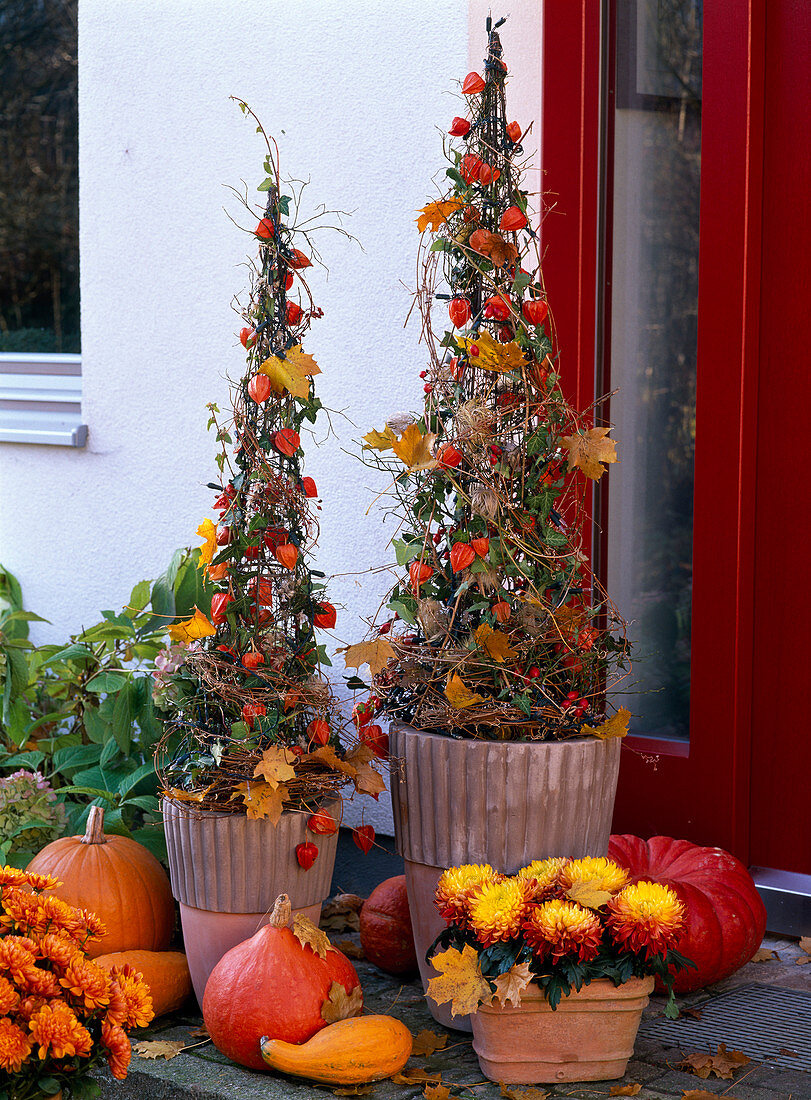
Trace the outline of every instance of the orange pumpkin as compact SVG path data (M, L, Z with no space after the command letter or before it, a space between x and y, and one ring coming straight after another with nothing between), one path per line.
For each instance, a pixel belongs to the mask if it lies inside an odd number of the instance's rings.
M417 968L417 961L404 874L384 880L373 891L362 907L360 914L360 936L362 948L367 959L382 970L395 975L403 975L415 972Z
M192 993L192 984L186 955L180 951L154 951L134 950L103 955L96 958L96 963L109 971L114 967L128 965L141 974L150 989L155 1017L175 1011L181 1007Z
M289 898L282 894L276 901L268 923L251 938L230 949L216 965L207 982L202 1006L205 1025L216 1047L234 1061L253 1069L267 1070L260 1052L260 1041L265 1037L290 1043L302 1044L328 1024L322 1013L335 986L340 997L347 995L347 1015L361 1013L362 1001L359 979L351 963L342 953L330 945L323 952L323 957L308 944L302 944L288 925L291 914Z
M52 842L40 851L28 865L28 871L53 875L63 884L52 892L68 904L94 912L105 924L108 932L101 939L88 943L87 952L90 957L133 949L159 951L168 948L175 925L175 909L168 877L158 861L148 850L130 838L104 834L104 810L94 805L90 811L84 836L65 837Z

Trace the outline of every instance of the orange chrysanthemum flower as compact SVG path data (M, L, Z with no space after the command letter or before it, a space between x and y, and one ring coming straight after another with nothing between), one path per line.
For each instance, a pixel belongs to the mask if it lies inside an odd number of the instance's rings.
M127 1071L131 1057L131 1046L128 1038L122 1027L109 1023L106 1019L102 1021L101 1032L101 1039L108 1052L108 1065L114 1078L121 1080L126 1079Z
M122 1022L131 1027L145 1027L154 1017L153 1005L149 987L138 972L128 964L121 967L113 967L110 973L113 982L117 984L124 1003L125 1017Z
M527 882L532 888L532 900L537 901L544 900L550 896L558 884L561 872L570 860L564 857L555 857L542 860L536 860L517 872L517 878Z
M442 874L437 885L434 900L436 907L448 924L454 923L462 928L468 928L468 902L475 889L483 884L501 881L503 877L489 865L470 864L451 868Z
M26 884L37 893L47 890L55 889L63 884L61 881L55 877L49 874L43 874L27 871L24 872Z
M92 1050L92 1038L88 1030L80 1023L72 1009L62 1001L51 1005L44 1005L29 1022L32 1040L39 1045L38 1057L43 1060L51 1053L54 1058L58 1059L89 1055Z
M45 932L45 928L38 929L36 924L40 902L40 898L12 887L4 892L2 900L2 912L0 912L0 925L10 930L16 929L27 932L40 930Z
M94 913L86 909L81 909L80 913L84 931L87 939L98 939L106 934L107 928L103 921Z
M117 978L111 975L110 998L109 1005L104 1018L107 1023L111 1025L123 1025L127 1019L127 1005Z
M26 971L18 985L21 993L41 997L46 999L60 997L61 990L54 974L50 971L33 966Z
M582 859L570 860L562 870L560 876L561 887L564 891L569 889L576 884L586 883L615 895L627 883L629 875L627 871L614 862L602 857L587 857Z
M19 994L12 983L5 978L0 976L0 1016L6 1016L19 1002Z
M518 934L528 906L531 889L527 883L516 877L499 882L485 883L476 888L468 904L469 927L474 931L479 942L484 946L511 939Z
M42 1007L48 1003L45 998L39 996L29 995L21 1000L16 1010L15 1014L18 1019L23 1021L28 1022L37 1014Z
M613 941L619 945L637 953L644 951L647 958L664 953L675 945L684 927L685 910L674 891L665 884L641 881L627 886L608 903L606 926Z
M596 914L572 902L559 899L552 899L530 909L522 926L526 941L534 953L542 958L551 957L553 963L568 955L573 955L578 961L589 961L598 954L602 937L602 926Z
M28 884L28 878L25 871L6 865L0 869L0 889L6 887L19 887Z
M63 933L45 933L38 941L38 952L41 957L51 962L59 973L63 973L75 957L81 957L81 953L72 938Z
M1 1017L0 1022L0 1067L10 1073L16 1073L20 1071L24 1062L30 1055L32 1048L31 1040L25 1032L6 1017Z
M101 967L77 954L66 969L64 976L59 979L59 984L73 996L82 998L85 1009L91 1011L109 1005L111 979L109 973Z
M29 970L33 968L36 958L34 951L35 945L25 937L6 936L0 938L0 971L7 973L15 984L21 984Z
M78 910L56 897L48 896L39 899L40 910L37 914L38 925L36 931L51 932L63 932L74 937L85 931L85 924L82 915Z

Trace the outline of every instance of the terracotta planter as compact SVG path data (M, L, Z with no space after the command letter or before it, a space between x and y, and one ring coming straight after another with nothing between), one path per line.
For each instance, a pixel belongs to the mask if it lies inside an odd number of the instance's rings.
M612 1080L623 1076L633 1049L643 1010L648 1002L655 980L649 978L633 979L617 987L607 979L594 981L561 1001L553 1013L538 986L530 985L522 995L522 1002L519 1008L482 1005L472 1018L474 1045L482 1071L490 1080L514 1084Z
M329 894L338 840L338 835L313 837L306 832L307 814L285 811L276 827L266 820L249 821L245 815L196 810L188 805L164 799L162 803L172 890L180 906L185 948L197 1001L201 1005L206 983L214 966L226 952L255 933L268 919L277 895L288 893L294 913L301 912L318 924L322 902ZM302 869L295 858L295 847L306 840L315 841L320 854L308 872ZM323 808L340 817L339 803L329 801Z
M445 925L432 903L439 874L448 867L469 863L488 863L509 874L535 859L558 855L603 856L607 852L619 768L620 741L585 738L562 742L519 743L460 740L394 723L390 726L391 790L397 847L405 862L405 874L417 955L424 987L435 972L425 961L425 952ZM470 1031L467 1017L452 1017L448 1008L428 1002L435 1019L446 1026Z

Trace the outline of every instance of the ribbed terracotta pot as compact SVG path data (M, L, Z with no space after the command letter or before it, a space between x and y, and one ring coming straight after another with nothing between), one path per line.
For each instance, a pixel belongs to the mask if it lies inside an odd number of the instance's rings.
M523 993L520 1007L482 1005L472 1019L474 1046L483 1073L492 1080L512 1084L613 1080L623 1076L633 1049L642 1014L653 988L654 978L648 977L629 981L617 987L608 979L596 980L563 998L554 1013L537 985L529 985Z
M504 873L513 873L535 859L561 855L573 857L604 856L607 852L619 769L620 741L584 738L561 742L500 742L460 740L393 722L390 728L391 791L397 848L405 861L405 874L417 955L424 986L436 972L425 960L426 950L445 926L432 901L437 882L444 869L466 863L488 863ZM427 1003L436 1020L446 1026L470 1031L469 1017L452 1016L448 1007Z
M206 982L217 961L229 950L253 935L268 919L277 895L288 894L294 913L301 912L318 924L322 902L329 894L339 836L308 836L306 829L307 814L285 810L275 828L268 820L249 820L245 815L196 810L187 804L164 799L162 806L173 895L179 901L185 948L197 1001L201 1005ZM317 843L319 856L307 872L296 862L295 847L308 840ZM338 801L326 803L322 807L338 819L340 815Z

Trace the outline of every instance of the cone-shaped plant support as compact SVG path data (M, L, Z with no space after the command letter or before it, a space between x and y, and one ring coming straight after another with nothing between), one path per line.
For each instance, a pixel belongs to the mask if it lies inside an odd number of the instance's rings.
M505 111L505 72L499 35L488 22L489 47L483 75L471 72L461 86L467 110L452 120L445 183L451 187L424 207L416 221L421 237L417 298L430 362L423 374L425 401L421 417L398 417L364 437L364 458L388 472L398 533L393 543L398 565L408 569L387 600L394 618L381 623L370 640L346 652L347 665L358 666L372 655L373 695L355 713L362 723L379 709L419 728L494 739L547 739L582 735L617 736L627 728L628 711L606 718L606 690L626 665L625 626L591 572L584 549L584 503L590 479L597 480L617 455L607 427L593 427L593 410L579 415L566 400L559 384L557 347L541 272L538 241L522 180L521 128ZM437 335L433 325L440 314L445 332Z
M359 743L345 755L340 742L341 714L320 669L327 659L317 632L335 626L336 610L325 598L322 576L308 564L318 533L315 482L302 474L301 432L316 421L321 406L313 385L320 368L301 346L303 335L321 311L315 307L305 277L315 251L310 235L318 222L300 222L298 186L283 195L275 143L266 137L265 179L258 189L267 194L267 203L254 232L259 255L252 267L252 289L239 339L247 350L247 370L232 386L233 415L224 417L212 405L210 422L223 449L217 457L220 474L213 506L220 520L204 519L197 532L205 539L198 562L208 581L205 607L170 629L174 642L155 692L158 703L168 711L167 738L158 761L166 797L211 809L241 812L276 822L285 807L310 812L346 783L375 796L384 784L372 766L373 750ZM332 832L338 824L322 812L315 831Z

